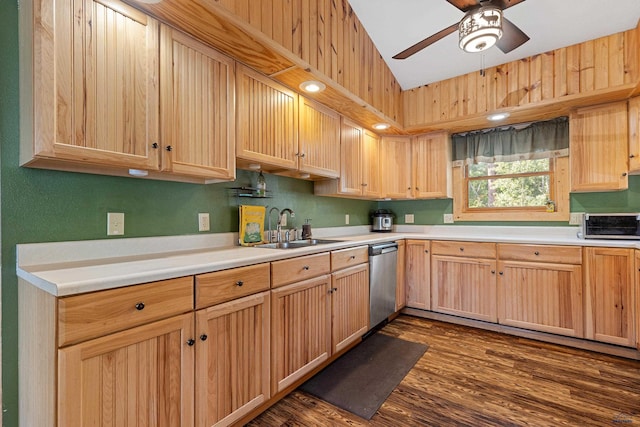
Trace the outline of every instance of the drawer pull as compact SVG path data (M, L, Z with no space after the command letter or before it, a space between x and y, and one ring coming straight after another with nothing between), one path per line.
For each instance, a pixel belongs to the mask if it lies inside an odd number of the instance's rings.
M491 274L494 274L495 276L495 270L491 270Z
M135 304L135 308L140 311L141 309L142 311L145 307L145 304L143 302L139 302Z
M303 266L303 270L309 270L310 267L308 265L304 265L306 266Z
M201 342L202 341L206 341L208 337L206 334L202 334L200 337Z
M243 281L240 280L236 282L236 285L240 287L243 286L244 282L243 284Z
M465 248L461 247L458 249L462 252L465 250L463 249Z
M353 260L357 257L354 255L353 255L349 257L351 258L349 259Z
M499 274L500 275L502 276L504 273L505 272L500 271Z
M540 255L539 251L535 251L534 254L534 255L539 256Z
M427 250L423 251L426 253L429 253L429 251Z
M187 340L186 344L189 346L193 346L195 344L195 340L194 339L191 339Z

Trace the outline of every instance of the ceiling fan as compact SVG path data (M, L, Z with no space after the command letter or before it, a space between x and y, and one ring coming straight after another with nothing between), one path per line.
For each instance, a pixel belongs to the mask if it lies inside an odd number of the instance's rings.
M459 44L462 49L468 52L478 52L487 49L495 44L502 52L507 53L513 50L528 41L529 37L513 23L502 16L502 11L526 0L445 0L466 14L461 21L450 26L430 36L395 55L392 59L405 59L411 56L457 30L459 31Z

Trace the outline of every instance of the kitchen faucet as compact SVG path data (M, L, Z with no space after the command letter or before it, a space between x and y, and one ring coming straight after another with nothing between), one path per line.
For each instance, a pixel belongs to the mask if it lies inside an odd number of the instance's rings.
M279 210L278 208L274 206L269 210L268 221L268 230L267 239L270 244L273 241L272 234L271 219L272 213L275 209L276 214L277 212L278 214ZM279 229L280 218L280 214L279 213L277 224L278 224L278 231ZM279 242L279 237L278 240Z
M281 242L281 230L282 220L283 216L287 213L289 213L291 219L295 217L295 213L289 208L286 208L281 211L280 210L277 226L277 237L276 235L277 242Z

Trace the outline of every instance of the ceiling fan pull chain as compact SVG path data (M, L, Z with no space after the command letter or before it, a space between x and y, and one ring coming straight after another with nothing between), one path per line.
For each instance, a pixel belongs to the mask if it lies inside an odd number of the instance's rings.
M480 75L483 77L485 77L485 56L483 52L481 55L481 60Z

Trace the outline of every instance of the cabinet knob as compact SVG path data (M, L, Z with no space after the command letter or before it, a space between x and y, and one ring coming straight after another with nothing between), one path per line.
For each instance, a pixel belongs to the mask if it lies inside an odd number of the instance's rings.
M304 158L305 157L305 153L301 153L300 152L299 157Z
M151 144L152 148L157 149L159 145L157 144L159 143L155 142Z
M366 183L362 183L361 186L365 187L368 185Z
M349 257L351 258L349 259L354 260L356 258L355 255L353 255Z
M170 151L168 152L172 151L172 146L170 145L165 147L166 151Z
M629 157L630 158L635 158L635 155L634 154L630 154Z
M303 266L303 270L309 270L309 266L308 265L304 265L306 266Z
M135 304L135 308L140 311L141 309L142 311L145 307L145 304L143 302L139 302Z
M465 250L463 249L465 248L461 247L458 249L462 252Z
M500 271L499 274L500 275L502 276L504 273L505 272Z
M408 187L407 190L411 190L411 187Z
M236 282L236 285L240 287L243 286L243 281L240 280Z
M426 250L423 252L428 253L429 253L429 250Z
M189 346L193 346L195 344L195 340L194 339L191 339L187 340L186 344Z
M491 270L491 274L495 274L495 270Z
M206 334L202 334L200 337L201 342L202 341L206 341L208 337Z
M337 291L337 288L333 287L331 289L330 287L329 293L331 294Z
M417 186L415 189L416 191L420 191L420 190Z
M621 174L623 175L621 176L626 177L627 176L627 172L625 172Z
M535 251L534 254L534 255L539 256L540 252L539 254L539 251Z

